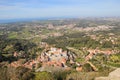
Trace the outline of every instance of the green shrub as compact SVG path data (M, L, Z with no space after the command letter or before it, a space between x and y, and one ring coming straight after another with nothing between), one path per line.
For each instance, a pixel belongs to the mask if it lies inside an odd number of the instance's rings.
M52 74L48 72L39 72L35 73L35 75L34 80L55 80Z

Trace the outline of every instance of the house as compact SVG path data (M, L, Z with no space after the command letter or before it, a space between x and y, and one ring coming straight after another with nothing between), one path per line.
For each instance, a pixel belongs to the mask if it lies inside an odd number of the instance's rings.
M18 57L18 53L16 52L14 52L13 55L14 57Z
M76 71L80 71L81 72L82 71L82 67L80 66L81 67L76 67Z

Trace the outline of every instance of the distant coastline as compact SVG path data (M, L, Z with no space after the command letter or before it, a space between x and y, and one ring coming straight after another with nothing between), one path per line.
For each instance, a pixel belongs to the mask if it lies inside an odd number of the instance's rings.
M53 17L39 18L24 18L10 19L0 19L0 24L12 23L21 22L30 22L35 21L39 21L43 20L41 21L46 20L63 20L67 19L65 20L70 19L105 19L109 18L107 19L112 18L110 19L114 18L112 19L118 19L119 18L120 20L120 16L114 16L110 17Z
M75 18L75 17L44 17L44 18L17 18L17 19L0 19L0 25L1 23L14 23L14 22L31 22L31 21L39 21L39 20L60 20L60 19L70 19L70 18ZM77 18L77 17L76 18Z

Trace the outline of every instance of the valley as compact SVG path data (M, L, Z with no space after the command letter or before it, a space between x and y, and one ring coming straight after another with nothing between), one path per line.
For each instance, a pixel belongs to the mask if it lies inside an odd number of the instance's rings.
M0 24L0 75L7 75L4 77L0 76L0 80L40 80L41 76L45 75L47 77L42 77L44 79L41 80L100 80L95 77L106 76L108 76L109 73L119 68L120 66L120 18L85 18L83 19L73 19L51 20L42 20L38 21L9 23Z

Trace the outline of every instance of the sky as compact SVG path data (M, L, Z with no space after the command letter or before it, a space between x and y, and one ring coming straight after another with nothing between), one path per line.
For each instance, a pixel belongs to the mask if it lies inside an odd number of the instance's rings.
M48 18L57 17L107 17L120 16L120 0L0 0L0 19L9 19L26 18L45 18L50 17Z

